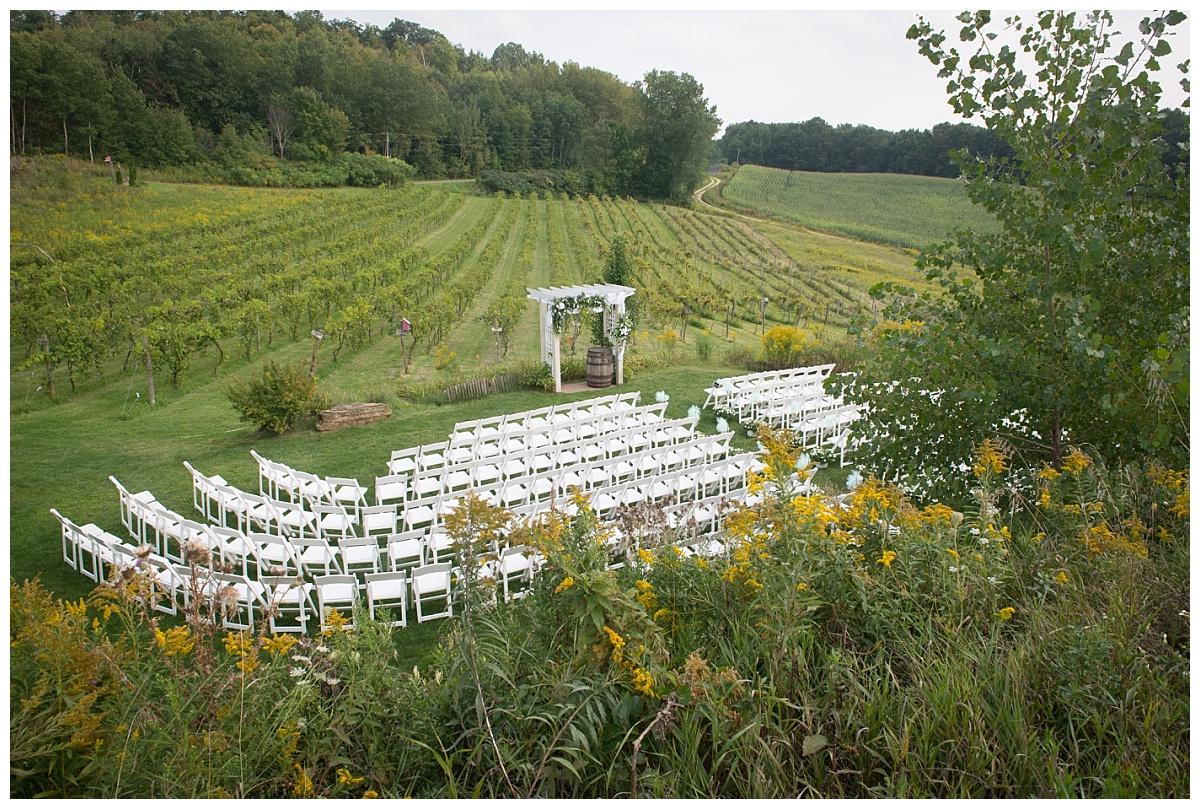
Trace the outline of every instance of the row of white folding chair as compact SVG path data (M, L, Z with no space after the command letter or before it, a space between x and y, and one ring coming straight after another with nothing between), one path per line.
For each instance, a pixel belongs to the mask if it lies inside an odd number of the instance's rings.
M723 433L719 436L695 436L695 418L679 420L678 433L664 434L665 444L635 441L639 433L631 433L608 447L587 443L575 453L573 448L533 456L531 460L511 459L500 466L488 461L437 477L425 479L427 489L417 480L413 490L425 492L425 496L410 500L403 509L420 511L419 522L425 522L432 509L442 513L438 498L455 497L470 490L493 503L511 508L531 501L568 497L572 486L583 489L611 483L618 478L634 478L656 473L663 464L678 467L708 461L709 456L726 454L732 433ZM401 510L401 521L406 520L406 513Z
M464 462L446 465L436 470L418 472L409 482L408 491L413 498L427 497L436 493L486 485L492 482L550 469L567 467L583 462L615 457L645 447L659 446L684 440L693 435L698 416L661 422L649 426L631 427L606 435L603 443L585 439L539 448L533 448L497 457L472 459Z
M802 386L823 383L835 366L829 365L807 367L718 379L706 391L707 397L703 407L716 406L728 406L729 402L737 397L757 391L764 392L780 386Z
M559 474L538 474L508 481L498 491L494 488L474 492L493 504L507 508L522 516L549 509L554 503L564 503L567 510L571 511L571 494L576 488L591 497L595 507L605 510L646 500L660 500L670 496L682 499L700 498L708 493L726 494L744 487L746 474L752 467L755 457L752 452L724 458L731 434L727 433L695 442L693 448L699 453L683 464L660 453L642 453L639 459L644 465L630 469L603 462L591 464ZM413 526L431 526L436 533L436 524L458 502L455 496L442 496L422 505L421 516L410 521Z
M121 495L123 520L135 539L152 547L157 554L176 564L184 563L183 545L192 540L199 540L226 564L241 568L243 574L280 567L303 573L306 566L320 563L329 573L331 566L340 569L337 561L338 549L329 543L355 539L351 519L339 505L317 504L310 513L297 505L226 487L219 487L235 493L238 515L245 519L236 527L200 523L185 518L161 505L147 491L133 497L115 478L109 477ZM374 534L385 535L394 531L396 523L395 508L376 509L381 520L369 523Z
M410 476L423 469L432 469L439 468L445 464L445 454L449 444L448 440L429 444L421 445L393 451L387 465L389 474L394 475L401 474Z
M114 476L108 478L117 489L120 503L121 521L132 537L140 543L150 545L157 554L175 562L182 562L182 545L200 533L205 528L203 524L186 518L163 505L147 490L133 495Z
M406 504L400 513L400 523L407 530L434 523L456 505L460 497L471 491L493 504L511 509L518 509L531 503L563 502L570 499L573 488L587 491L614 484L642 479L692 466L701 466L726 456L732 433L696 436L688 440L610 458L599 457L595 460L532 473L523 476L489 481L466 490L437 492Z
M812 377L827 378L834 368L835 364L799 367L767 371L717 379L713 384L712 388L722 388L727 390L764 383Z
M361 509L350 512L340 503L301 500L297 502L278 500L266 495L243 491L232 486L213 483L211 477L205 485L211 494L216 513L207 515L213 523L230 526L232 516L236 528L244 533L256 530L293 536L322 536L333 538L355 534L355 526L359 524Z
M158 594L153 603L155 609L170 615L177 614L178 593L185 580L181 567L144 546L133 546L93 524L79 526L52 508L51 512L62 526L63 560L73 569L97 583L114 580L127 568L146 574L153 592Z
M745 421L770 421L793 424L800 419L819 411L833 409L843 404L841 398L826 394L823 389L815 387L773 398L769 397L756 398L751 397L738 405L749 418Z
M755 390L740 393L726 400L723 410L734 413L740 421L747 422L761 419L763 413L783 408L806 409L819 406L832 400L825 392L823 385L817 383L798 385L790 383L767 389Z
M351 620L340 622L344 628L354 629L353 617L355 605L365 596L366 605L373 620L383 618L382 610L387 610L393 626L406 626L410 589L419 622L453 615L452 568L450 562L418 567L410 571L387 571L367 574L363 584L353 575L337 574L317 577L313 583L321 629L325 631L331 624L331 613L335 610ZM445 601L442 610L429 614L425 611L433 601Z
M509 415L507 421L520 423L527 426L540 427L548 425L557 415L569 419L592 413L603 413L636 407L640 400L640 390L617 394L613 394L557 405L553 405Z
M802 448L809 449L839 443L844 446L842 439L848 435L850 427L860 416L858 406L851 404L844 404L836 407L810 413L796 423L792 429L800 436Z
M329 476L322 478L314 474L292 468L285 463L270 461L251 449L252 455L258 465L260 494L278 500L293 502L324 503L341 505L354 514L367 505L366 498L366 488L353 478Z
M607 411L581 414L555 413L548 417L546 424L537 425L509 423L485 433L482 429L451 433L447 462L459 462L466 459L490 456L577 440L593 438L628 427L655 423L663 421L667 401L641 407L628 407Z
M450 444L449 440L392 451L388 466L389 474L412 474L420 470L436 469L444 465L446 460L445 454ZM600 408L612 409L614 404L620 407L632 406L640 396L640 392L635 391L627 393L562 405L551 406L508 416L511 421L520 418L521 423L527 423L530 427L545 426L547 417L557 413L568 414L578 413L582 405L584 410Z
M660 503L671 498L677 504L700 502L713 497L719 498L730 497L745 488L746 474L752 467L752 454L747 454L719 459L700 467L689 467L663 471L653 475L622 483L614 483L589 492L592 508L601 519L611 520L622 506L634 506L644 502Z

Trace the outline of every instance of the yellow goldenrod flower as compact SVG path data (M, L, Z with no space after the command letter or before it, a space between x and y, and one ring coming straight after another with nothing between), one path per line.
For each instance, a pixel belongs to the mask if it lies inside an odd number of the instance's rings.
M619 634L605 624L603 631L607 634L609 641L613 647L612 656L613 661L619 663L623 660L623 649L625 645L625 641Z
M956 561L959 559L959 555L956 550L951 548L947 548L946 550Z
M886 567L890 568L892 561L897 557L896 551L886 550L878 561Z
M379 793L374 790L366 790L362 796L363 799L374 799L379 797Z
M567 576L562 581L555 589L554 594L558 594L570 588L575 582L573 576Z
M237 654L244 657L249 653L251 646L251 640L242 632L235 633L228 630L223 639L225 651L230 654Z
M354 777L346 768L339 768L337 771L337 783L340 785L353 785L362 782L365 777Z
M1065 470L1073 474L1077 474L1081 472L1089 466L1091 462L1090 457L1080 451L1076 448L1072 447L1070 452L1063 460L1062 465Z
M1003 608L996 613L996 615L1002 622L1010 620L1012 618L1016 611L1014 607L1009 606Z
M635 691L649 697L654 697L652 690L653 680L651 675L643 669L635 667L632 682L632 686Z
M801 582L797 584L795 589L798 591L806 591L808 588L808 584L804 582Z
M1060 571L1054 578L1054 580L1061 585L1065 585L1069 582L1070 578L1066 571Z
M989 438L984 440L976 449L976 454L973 472L978 477L982 477L986 474L1002 474L1006 468L1005 464L1006 458L998 443Z
M292 765L296 774L292 792L293 797L306 799L313 797L314 793L312 782L304 770L297 762Z
M1038 473L1038 477L1048 481L1052 481L1059 477L1062 474L1047 464L1044 464L1040 471Z
M651 566L654 561L654 556L650 551L640 548L637 549L637 554L640 560L646 565Z
M349 624L349 620L337 609L331 609L327 611L326 622L327 628L320 634L327 635L339 631L345 631L345 627Z
M297 643L296 638L290 635L273 634L270 638L265 639L263 643L264 648L274 656L278 656L286 653Z
M156 641L166 656L186 655L194 648L195 640L191 636L188 626L177 626L164 632L156 627L154 630Z

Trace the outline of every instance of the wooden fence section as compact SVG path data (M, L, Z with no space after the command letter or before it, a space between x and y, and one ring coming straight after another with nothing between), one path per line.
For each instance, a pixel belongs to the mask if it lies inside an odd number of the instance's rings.
M493 393L509 392L521 386L517 374L503 374L495 377L475 379L449 386L445 389L445 394L449 402L461 401L480 397Z

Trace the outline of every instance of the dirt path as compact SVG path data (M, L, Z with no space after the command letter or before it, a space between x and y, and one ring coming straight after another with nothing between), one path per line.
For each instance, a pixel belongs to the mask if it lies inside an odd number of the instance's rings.
M756 222L766 222L767 220L751 217L732 211L709 204L703 198L704 193L718 185L719 185L720 179L714 176L710 178L708 183L696 191L694 195L695 200L702 206L713 211L732 216L749 221Z

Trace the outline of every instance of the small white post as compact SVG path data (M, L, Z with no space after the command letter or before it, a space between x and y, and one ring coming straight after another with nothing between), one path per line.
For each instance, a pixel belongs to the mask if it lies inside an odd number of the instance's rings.
M561 339L559 333L555 330L552 343L552 361L551 363L555 386L555 393L562 393L561 372Z

